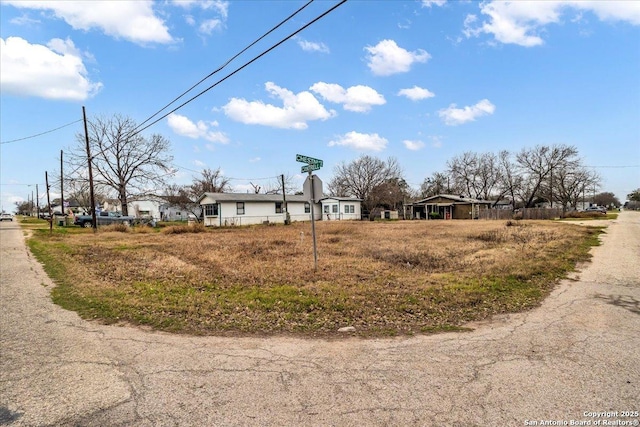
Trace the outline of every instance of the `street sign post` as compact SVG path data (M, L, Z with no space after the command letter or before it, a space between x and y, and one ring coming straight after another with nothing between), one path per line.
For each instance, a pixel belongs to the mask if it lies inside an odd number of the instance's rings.
M309 165L314 164L314 165L318 165L318 169L324 165L322 160L303 155L299 154L296 155L296 160L297 162L306 163Z
M314 210L314 205L322 196L322 183L319 178L313 175L313 170L318 170L324 165L322 160L299 154L296 154L296 162L306 163L306 165L301 167L301 173L308 172L309 176L305 182L305 195L310 191L311 219L313 243L314 263L314 271L317 271L317 251L315 225Z
M314 175L313 178L307 177L303 185L303 195L311 201L318 204L323 196L323 182L319 177Z
M318 164L308 164L306 165L301 167L301 171L302 173L309 172L309 173L315 170L318 170L322 167Z

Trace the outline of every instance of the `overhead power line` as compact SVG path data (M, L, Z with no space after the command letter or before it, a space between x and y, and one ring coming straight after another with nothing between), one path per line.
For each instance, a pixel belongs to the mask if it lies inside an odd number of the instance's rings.
M241 178L231 177L224 175L225 178L230 180L245 181L258 181L262 180L275 179L280 177L280 175L258 178ZM199 174L203 172L202 171L196 170L175 164L171 165L176 169L180 169ZM174 172L171 173L167 175L170 175L176 173Z
M183 97L203 82L222 70L234 60L274 31L290 20L312 3L315 0L309 0L308 2L298 9L251 43L239 52L230 58L219 67L200 80L175 98L152 115L139 124L134 130L135 131L151 120L163 111Z
M592 168L636 168L640 167L640 165L599 165L601 166L593 165L585 166L585 167Z
M292 38L342 5L348 1L346 0L341 0L340 2L295 31L250 60L213 84L165 114L140 129L136 130L130 137L132 137L147 129L193 101L215 87L251 64L264 56L285 42Z
M47 134L72 125L78 123L82 121L82 119L79 119L75 121L58 127L50 130L46 131L33 135L21 138L5 141L0 142L0 144L7 144L11 143L25 140L33 138Z

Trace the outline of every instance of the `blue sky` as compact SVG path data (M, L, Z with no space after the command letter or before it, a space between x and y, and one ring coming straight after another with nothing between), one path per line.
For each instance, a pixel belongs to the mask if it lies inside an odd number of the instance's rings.
M551 2L379 1L349 1L296 36L205 94L146 130L144 134L159 133L171 140L177 183L189 183L196 170L221 167L237 191L248 191L251 182L264 186L278 174L295 175L301 186L304 178L294 156L299 153L325 160L318 175L328 183L335 165L365 154L398 158L408 182L417 189L426 176L445 169L447 160L466 151L491 152L554 144L576 145L586 165L595 167L602 177L602 191L613 191L621 200L640 184L640 1ZM1 68L0 139L3 143L41 133L81 119L83 104L89 116L123 114L140 123L306 2L304 1L2 1L0 5ZM44 135L0 145L0 185L2 209L9 210L44 181L44 171L58 171L60 151L72 147L81 122ZM318 0L202 85L196 92L210 85L339 2Z

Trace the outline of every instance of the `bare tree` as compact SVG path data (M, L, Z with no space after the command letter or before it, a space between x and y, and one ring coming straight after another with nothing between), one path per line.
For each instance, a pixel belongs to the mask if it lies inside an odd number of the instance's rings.
M292 194L300 188L296 186L295 177L289 174L283 174L272 180L268 182L265 186L263 190L265 194L282 194L283 188L282 177L284 177L284 188L285 194Z
M396 158L390 158L384 161L372 156L364 155L349 163L342 162L334 168L334 175L328 185L329 194L337 196L362 198L365 208L369 210L375 207L375 201L370 197L373 189L378 186L393 179L402 180L402 170Z
M594 199L594 203L600 206L607 206L605 207L613 206L617 207L621 204L618 198L611 192L603 192L596 195Z
M373 188L369 196L371 204L375 207L383 207L387 209L398 209L402 207L406 199L410 198L409 187L405 180L401 178L391 178Z
M547 183L543 184L544 189L543 192L552 194L554 202L559 203L565 210L570 207L576 208L581 199L585 199L585 193L586 189L595 187L600 179L596 172L582 167L578 166L576 167L559 167L553 170L553 181L550 176L549 185L552 181L553 190L548 189Z
M481 153L466 152L461 155L455 157L448 162L448 174L454 182L454 187L461 190L460 193L472 198L488 200L495 192L501 181L501 174L500 159L494 153Z
M425 178L420 188L420 196L424 198L431 197L440 194L446 194L459 193L460 191L455 188L451 186L450 178L447 173L441 172L434 172L431 177Z
M198 197L207 192L216 193L222 193L230 191L230 179L224 176L220 168L214 170L207 168L202 171L200 178L194 178L193 182L190 186L190 192Z
M522 177L518 174L517 165L512 160L512 154L504 149L498 155L499 180L497 186L497 191L495 195L495 201L494 205L504 197L509 195L512 205L512 209L515 210L517 201L517 194L520 192L522 184Z
M187 211L192 214L200 221L200 216L201 210L197 200L205 193L221 193L230 191L230 179L224 176L219 168L214 170L207 168L201 172L201 176L193 179L192 184L186 185L170 185L165 188L164 194L160 197L169 204L180 208Z
M128 202L131 197L138 197L153 193L164 181L164 177L168 175L172 158L169 154L170 142L162 136L155 134L148 138L134 132L137 124L130 118L116 115L109 118L99 117L92 120L88 123L88 130L95 184L109 189L115 193L122 207L123 214L128 215ZM70 157L71 170L77 172L83 169L87 165L85 139L84 134L77 134L77 145L72 150Z
M578 152L576 148L572 146L560 145L552 146L539 146L529 149L522 149L516 156L516 160L523 178L522 185L523 191L523 200L526 207L532 207L536 198L543 198L547 200L554 200L549 190L553 188L551 182L552 175L554 168L557 172L562 169L570 170L578 167L580 163L578 157ZM547 187L545 189L545 183L549 183Z

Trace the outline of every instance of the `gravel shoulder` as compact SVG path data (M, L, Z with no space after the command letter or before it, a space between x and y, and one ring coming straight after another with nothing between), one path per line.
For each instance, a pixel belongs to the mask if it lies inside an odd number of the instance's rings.
M558 286L539 308L473 325L474 332L373 340L350 338L323 340L287 338L230 338L178 336L126 327L97 325L52 304L49 294L52 285L39 264L29 255L17 223L0 225L0 425L31 426L61 425L76 426L265 425L358 425L525 425L526 420L592 420L585 412L640 411L640 212L622 212L616 221L609 221L602 245L593 249L593 262L586 264L576 276ZM616 416L606 420L638 420Z

